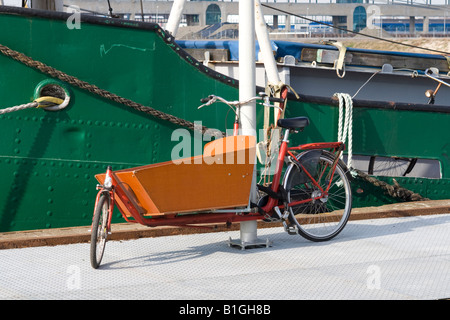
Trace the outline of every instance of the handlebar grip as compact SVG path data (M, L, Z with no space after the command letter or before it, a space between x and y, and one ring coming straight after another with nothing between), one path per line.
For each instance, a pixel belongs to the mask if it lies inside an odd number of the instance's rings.
M202 103L206 103L210 101L213 97L214 96L210 95L208 97L200 99L201 104Z
M271 102L275 102L284 103L285 101L286 100L282 98L270 97L269 96L269 101Z

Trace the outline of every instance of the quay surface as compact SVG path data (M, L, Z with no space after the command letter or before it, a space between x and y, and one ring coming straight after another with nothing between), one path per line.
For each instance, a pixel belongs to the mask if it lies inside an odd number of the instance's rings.
M0 299L85 299L230 300L351 299L448 299L450 295L450 200L396 204L373 208L355 209L348 224L341 234L329 242L315 243L298 236L289 235L280 227L258 228L258 237L272 241L272 247L242 250L227 245L228 238L239 239L239 225L231 229L220 229L206 233L192 233L192 229L159 228L151 229L141 226L120 224L113 227L114 240L107 243L102 265L96 270L91 268L89 258L88 227L4 233L0 234Z

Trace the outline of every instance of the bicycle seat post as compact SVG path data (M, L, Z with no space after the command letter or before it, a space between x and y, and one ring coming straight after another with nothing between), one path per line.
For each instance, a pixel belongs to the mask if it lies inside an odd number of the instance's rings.
M289 140L290 129L286 129L284 133L284 136L282 141L286 142L287 143L289 142L288 138Z
M238 106L236 107L235 116L235 120L233 128L233 135L235 136L239 135L239 119L240 107Z

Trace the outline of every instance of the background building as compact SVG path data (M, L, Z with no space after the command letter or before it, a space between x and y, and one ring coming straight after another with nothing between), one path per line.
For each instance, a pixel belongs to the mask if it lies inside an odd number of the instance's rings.
M388 32L391 36L420 35L446 36L450 31L449 15L450 9L450 0L261 0L262 4L272 8L263 7L266 22L272 28L272 33L285 32L290 32L292 36L322 36L330 34L347 34L348 31L377 33ZM158 23L164 26L167 21L173 1L163 0L27 0L33 7L47 5L49 1L56 3L56 10L67 10L69 6L75 6L84 11L107 16L111 9L113 14L124 19L141 20ZM190 27L194 31L220 23L239 23L238 0L187 0L181 26ZM12 3L20 5L23 0L0 0L7 5ZM229 31L225 34L229 36L237 33ZM334 28L326 25L331 25L340 29Z

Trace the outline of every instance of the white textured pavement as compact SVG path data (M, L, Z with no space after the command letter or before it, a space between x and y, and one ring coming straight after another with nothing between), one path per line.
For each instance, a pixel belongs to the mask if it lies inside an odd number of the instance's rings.
M297 236L288 235L281 228L259 229L258 236L263 239L269 238L273 243L273 247L242 250L227 246L228 237L239 238L239 231L202 234L171 236L124 241L108 241L101 268L95 270L90 267L89 256L89 244L76 244L45 247L0 250L0 299L200 299L205 300L228 299L387 299L438 299L450 297L450 214L354 221L350 221L341 234L333 240L323 243L314 243Z

